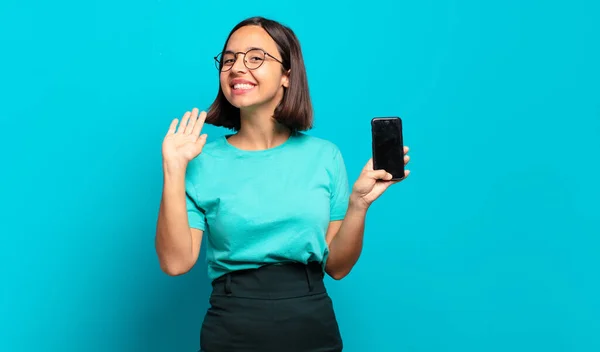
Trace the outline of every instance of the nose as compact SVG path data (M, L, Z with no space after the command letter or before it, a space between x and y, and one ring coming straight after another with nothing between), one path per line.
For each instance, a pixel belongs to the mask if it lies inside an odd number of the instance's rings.
M244 62L245 58L244 54L242 53L238 53L236 57L236 59L233 65L232 70L236 72L245 72L247 68L246 67Z

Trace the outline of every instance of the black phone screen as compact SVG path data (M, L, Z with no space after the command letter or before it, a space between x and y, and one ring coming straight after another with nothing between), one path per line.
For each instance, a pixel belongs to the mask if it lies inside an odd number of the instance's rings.
M378 170L382 169L392 174L394 181L404 177L404 152L402 126L402 120L398 117L386 117L384 118L374 118L371 122L372 131L373 165L374 170Z

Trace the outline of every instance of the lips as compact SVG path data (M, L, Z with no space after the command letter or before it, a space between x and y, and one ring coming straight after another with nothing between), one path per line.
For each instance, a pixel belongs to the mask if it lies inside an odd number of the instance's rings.
M233 86L232 88L237 90L244 89L246 90L251 89L255 86L251 84L239 83L234 85Z
M240 79L235 79L230 82L230 86L234 89L250 89L252 88L257 85L253 82L248 80Z
M235 79L230 82L230 87L231 87L234 94L242 94L247 92L253 89L256 85L254 82L248 80L240 79Z

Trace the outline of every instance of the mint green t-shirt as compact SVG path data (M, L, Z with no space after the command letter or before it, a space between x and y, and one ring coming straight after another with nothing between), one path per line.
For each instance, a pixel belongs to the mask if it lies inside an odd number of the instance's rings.
M254 268L273 263L318 261L324 265L329 254L325 236L330 221L343 219L347 210L349 195L348 178L343 158L338 148L332 142L297 132L281 145L270 149L257 151L245 151L232 146L224 136L206 144L201 154L189 163L186 176L187 209L190 226L204 231L209 276L211 280L231 271Z

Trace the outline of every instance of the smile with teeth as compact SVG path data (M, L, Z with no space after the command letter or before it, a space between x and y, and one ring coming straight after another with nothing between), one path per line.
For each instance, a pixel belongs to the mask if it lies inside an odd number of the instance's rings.
M240 90L248 90L253 88L254 86L255 85L245 83L241 83L239 84L235 84L233 87L233 89Z

